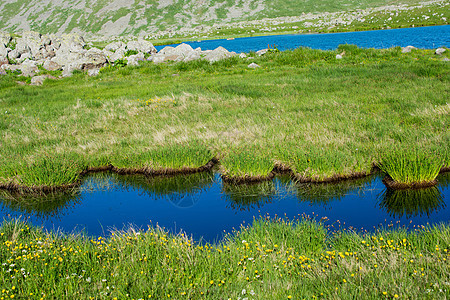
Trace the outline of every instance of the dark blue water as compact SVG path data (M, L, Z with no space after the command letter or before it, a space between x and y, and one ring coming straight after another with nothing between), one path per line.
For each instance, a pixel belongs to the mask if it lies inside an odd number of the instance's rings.
M416 226L450 221L449 196L450 173L439 177L441 184L433 188L416 191L388 191L377 176L336 184L296 184L284 177L260 184L245 186L224 185L217 173L203 173L169 178L147 178L143 176L120 176L113 174L99 174L86 178L81 188L66 194L37 198L11 195L3 191L0 195L0 216L7 218L19 216L49 230L59 230L63 232L84 231L89 235L100 236L108 235L110 228L123 229L130 224L142 229L158 225L176 233L182 230L197 240L202 239L211 242L221 238L224 232L230 232L244 224L250 224L254 218L267 215L285 217L292 219L307 215L316 219L327 218L325 224L335 228L341 227L372 231L381 226Z
M400 46L404 47L410 45L420 48L429 49L445 46L450 46L450 25L445 25L441 26L435 26L395 29L353 32L322 34L304 34L261 36L257 37L239 38L232 40L220 39L222 40L207 40L199 42L186 42L194 48L201 47L202 50L212 50L220 46L225 47L228 51L243 52L257 51L275 45L281 50L294 49L300 47L310 47L308 48L327 50L335 49L341 44L353 44L363 48L377 48L379 49ZM158 52L165 46L157 46Z

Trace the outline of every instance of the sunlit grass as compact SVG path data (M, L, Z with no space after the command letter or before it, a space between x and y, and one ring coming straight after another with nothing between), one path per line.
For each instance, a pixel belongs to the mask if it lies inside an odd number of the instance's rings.
M382 160L379 166L380 166L381 170L390 176L395 182L407 184L431 182L435 180L439 173L443 165L443 159L440 157L432 153L428 153L416 150L411 150L398 150L392 153L387 154Z
M267 176L272 170L274 165L273 161L269 157L261 155L254 155L255 152L247 149L238 149L238 150L231 152L226 156L221 159L221 163L223 168L223 172L225 175L238 176Z
M292 221L281 219L260 219L251 226L241 228L221 242L214 244L199 244L184 234L173 235L162 229L150 227L146 230L136 230L132 228L114 232L108 237L91 238L83 235L63 235L44 232L19 220L4 221L0 229L0 282L2 287L0 298L66 298L69 294L71 298L123 299L213 299L246 297L253 299L293 299L304 298L335 299L362 298L366 299L423 298L444 299L449 289L450 226L423 227L411 232L402 229L390 230L381 230L371 234L337 231L328 236L322 224L307 219Z
M253 61L262 66L258 69L248 69L248 60L234 58L211 64L203 61L160 64L144 62L138 67L111 68L103 71L96 79L79 72L70 78L46 81L43 86L19 86L12 75L0 76L0 105L0 183L16 182L18 170L23 166L35 166L27 169L39 173L38 161L47 156L60 160L64 153L69 154L80 170L112 165L117 168L160 168L199 167L216 155L221 161L222 171L231 176L266 176L278 161L284 163L298 174L318 181L337 175L345 177L356 172L369 173L374 163L378 163L384 157L379 153L388 153L396 143L405 148L416 146L426 152L437 150L445 165L450 165L450 156L445 150L450 140L447 115L450 111L446 95L449 79L448 64L430 50L417 50L402 55L400 47L389 49L361 49L351 45L343 45L333 51L322 51L303 48L256 57ZM336 60L334 55L346 51L342 60ZM446 51L442 57L450 57L450 51Z
M180 168L187 167L196 168L204 165L214 157L210 150L200 143L196 143L192 142L191 144L178 144L159 146L161 147L145 150L140 153L136 153L134 147L130 147L128 153L111 157L111 164L117 168L132 168L147 167L155 169L168 168L178 169Z
M64 155L48 155L39 158L35 161L19 167L16 171L16 182L21 185L30 187L37 186L58 186L71 184L77 181L83 167L78 164L74 156Z

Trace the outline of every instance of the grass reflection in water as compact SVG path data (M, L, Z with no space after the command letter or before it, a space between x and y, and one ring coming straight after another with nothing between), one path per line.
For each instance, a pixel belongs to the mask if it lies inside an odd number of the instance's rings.
M188 175L164 176L149 177L142 175L120 175L113 173L101 173L95 174L87 179L83 187L87 190L105 190L113 189L125 191L136 190L140 191L144 194L155 200L166 199L173 203L177 208L186 208L194 205L198 199L198 195L202 192L212 187L214 176L212 172L202 172Z
M273 181L266 181L261 183L253 184L242 184L238 185L230 184L223 184L222 189L222 198L229 203L229 207L233 209L240 210L249 210L261 207L265 204L271 202L277 193L277 190Z
M365 189L372 184L375 178L374 176L369 176L354 180L346 180L334 183L307 183L295 184L294 188L300 201L304 202L308 202L312 205L325 205L332 201L337 200L341 200L345 197L350 193L356 193L361 192Z
M0 210L8 209L12 211L19 212L28 215L34 215L41 219L45 219L56 218L60 219L67 213L69 208L75 206L81 202L81 194L79 189L74 188L70 190L62 192L55 192L44 195L40 193L39 195L32 194L12 193L5 190L0 190Z
M430 188L415 190L395 190L387 188L378 196L378 203L380 208L386 211L394 218L400 218L405 216L407 218L425 215L429 216L434 212L439 210L445 207L442 194L437 187L430 187Z

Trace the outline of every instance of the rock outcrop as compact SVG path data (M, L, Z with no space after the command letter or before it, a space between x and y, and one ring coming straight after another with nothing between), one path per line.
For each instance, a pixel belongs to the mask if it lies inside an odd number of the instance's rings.
M14 38L5 32L0 32L0 74L6 74L6 71L17 72L24 76L33 77L32 85L41 85L46 77L38 74L40 68L50 71L62 70L61 77L71 76L75 70L86 70L90 76L97 76L101 68L109 64L115 64L120 60L121 65L125 63L131 66L137 66L142 61L149 60L156 64L172 61L177 62L186 62L203 59L211 63L238 55L222 47L204 51L200 48L193 49L190 45L184 43L174 47L168 46L159 51L148 41L140 39L125 43L120 41L107 44L104 49L88 46L83 37L77 34L49 35L42 35L36 32L26 31L20 37ZM246 58L246 54L242 54L238 57Z

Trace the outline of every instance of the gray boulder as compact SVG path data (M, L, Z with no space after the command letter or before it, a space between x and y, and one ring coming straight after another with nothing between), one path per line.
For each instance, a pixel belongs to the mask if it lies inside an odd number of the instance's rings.
M114 52L121 48L125 48L125 44L123 42L119 41L115 42L113 42L105 46L105 50Z
M46 70L51 71L59 70L61 69L61 65L53 61L49 60L45 60L43 64L43 68Z
M41 35L41 44L45 47L51 45L52 41L50 36L48 35Z
M241 58L247 58L247 55L244 53L240 53L239 56Z
M191 46L184 44L182 44L176 47L167 46L165 47L152 57L152 61L155 63L160 63L168 61L182 61L187 53L184 51L190 52L190 51L194 52L194 51Z
M55 56L56 54L52 49L51 51L51 46L47 46L47 47L41 49L41 55L43 59L51 58Z
M8 65L9 63L9 59L8 61L7 57L3 56L0 55L0 67L4 65Z
M158 52L157 54L168 54L172 53L175 48L171 46L167 46L165 47Z
M109 62L109 58L114 54L114 52L104 49L103 48L102 52L105 56L105 58L106 56Z
M336 55L336 59L341 59L344 57L342 55L338 54Z
M197 52L198 51L194 51L189 53L184 57L183 61L186 62L192 61L195 60L201 59L201 53Z
M233 53L230 52L226 49L220 46L219 47L207 53L203 58L211 63L224 59L228 58L233 56Z
M12 72L16 71L20 71L21 73L21 67L22 66L18 65L5 64L1 66L1 69L6 70L12 71Z
M146 60L145 59L145 57L143 53L139 53L139 54L129 56L128 58L127 56L127 65L132 66L138 66L140 61Z
M77 70L81 70L83 65L77 62L73 62L75 63L68 64L63 66L62 71L62 77L69 77L73 75L73 71Z
M21 71L23 76L30 77L34 76L36 72L37 73L39 71L35 61L30 60L26 60L20 65L20 69Z
M50 60L54 62L63 67L63 72L66 76L70 76L73 70L90 69L104 67L107 63L107 58L103 52L97 48L92 48L88 50L83 50L85 49L71 51L67 53L61 52L61 47L57 52L55 57Z
M413 46L405 46L407 47L402 47L401 49L401 53L410 53L412 49L413 50L416 50L417 48Z
M38 72L38 68L37 67L33 61L28 60L26 61L20 65L4 65L3 64L2 69L6 70L15 71L19 70L23 76L31 77L35 75L34 74Z
M114 62L120 59L123 59L125 54L125 49L123 48L119 48L119 49L114 52L114 53L109 56L109 60L110 62Z
M191 61L200 58L200 54L201 52L194 50L190 45L183 43L174 48L172 47L166 47L157 55L164 55L164 61Z
M9 51L7 55L8 58L14 60L15 60L20 57L21 54L16 50L18 49L14 49L14 50Z
M82 36L81 36L77 34L64 34L59 37L55 36L52 36L52 43L57 50L55 55L64 55L65 53L74 52L79 52L83 51L86 44Z
M25 53L31 53L31 50L27 43L23 40L19 40L17 43L15 48L14 51L16 51L18 55L18 58L19 56Z
M158 52L151 42L141 39L140 39L136 41L132 41L128 42L126 46L127 50L133 50L139 52L152 54Z
M441 55L447 50L444 48L438 48L435 50L435 54L440 55Z
M32 77L31 80L31 85L42 85L45 80L45 79L49 78L53 79L57 79L56 78L50 75L46 74L45 75L41 75Z
M259 56L265 55L268 51L268 49L263 49L258 51L255 53Z
M80 51L74 50L75 51L66 52L60 48L60 49L57 50L55 54L57 54L51 60L62 66L65 66L77 62L82 59L87 51L83 49L79 50Z
M25 52L27 53L23 53L18 59L17 62L20 63L24 62L26 60L32 60L33 58L32 54L28 52Z
M2 44L0 42L0 56L8 57L7 56L8 52L8 48Z
M82 69L88 69L97 68L105 66L107 62L107 58L103 52L100 49L96 48L91 48L86 52L81 60L82 65L83 63Z
M47 77L43 75L39 75L41 76L35 76L31 78L31 83L29 84L34 85L42 85L44 81Z
M2 45L6 47L7 47L12 38L10 34L2 31L0 31L0 46L2 46Z
M252 63L248 65L248 68L254 68L252 69L259 68L261 67L259 65L255 63Z
M92 69L88 70L88 76L94 77L99 75L100 69L96 68L94 69Z
M45 47L42 43L41 40L41 34L37 32L31 31L24 31L21 38L17 38L16 41L17 41L16 48L19 52L21 54L29 52L34 59L39 59L43 58L40 50Z
M155 64L162 63L165 61L165 56L163 55L155 55L157 56L152 56L151 59Z

